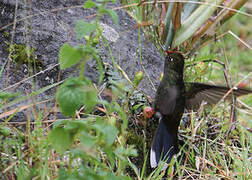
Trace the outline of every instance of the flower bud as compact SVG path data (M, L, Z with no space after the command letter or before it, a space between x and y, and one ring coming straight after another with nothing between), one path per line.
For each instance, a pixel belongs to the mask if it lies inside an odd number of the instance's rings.
M148 119L152 117L155 113L154 109L152 107L146 106L145 108L144 106L143 113L144 118Z
M143 72L142 71L138 71L135 75L134 81L134 85L137 86L138 86L138 85L141 81L143 78Z

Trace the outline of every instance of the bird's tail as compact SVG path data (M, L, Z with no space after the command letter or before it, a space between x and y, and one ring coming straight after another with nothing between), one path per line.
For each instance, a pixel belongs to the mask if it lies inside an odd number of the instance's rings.
M178 153L177 133L177 130L171 131L168 130L163 120L161 119L155 134L152 144L150 155L150 163L152 168L153 168L157 167L159 163L166 163L164 164L163 165L163 170L167 168L168 167L168 163L170 162L173 155L177 153Z

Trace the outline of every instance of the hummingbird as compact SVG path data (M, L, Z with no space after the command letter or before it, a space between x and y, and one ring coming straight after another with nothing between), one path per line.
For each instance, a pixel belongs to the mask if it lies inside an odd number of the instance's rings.
M159 119L159 124L156 130L152 143L150 155L150 164L152 168L157 167L159 163L162 163L164 171L166 169L173 156L179 152L178 143L178 128L183 114L185 109L192 109L194 110L199 107L203 100L209 104L215 104L218 102L226 95L226 99L232 99L232 95L236 97L247 94L252 93L252 90L249 90L240 88L232 89L232 93L227 94L230 90L230 88L222 86L218 86L200 83L192 82L184 82L183 76L184 64L184 59L183 55L179 52L173 51L168 51L165 60L164 70L164 74L162 79L157 89L154 102L154 108L155 114Z

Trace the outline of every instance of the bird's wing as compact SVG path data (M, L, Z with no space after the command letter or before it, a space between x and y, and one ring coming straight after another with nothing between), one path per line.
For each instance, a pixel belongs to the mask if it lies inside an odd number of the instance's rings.
M156 94L155 103L156 108L161 114L166 115L173 113L175 109L176 105L176 100L178 96L179 91L177 86L170 86L172 87L163 88L158 89Z
M234 89L228 94L227 94L230 89L230 88L222 86L218 86L205 84L199 83L185 83L186 89L185 98L186 96L186 108L189 109L197 110L203 101L205 101L209 104L215 104L218 102L226 95L226 98L224 99L232 99L232 96L238 97L244 95L251 93L252 93L252 90L242 89Z

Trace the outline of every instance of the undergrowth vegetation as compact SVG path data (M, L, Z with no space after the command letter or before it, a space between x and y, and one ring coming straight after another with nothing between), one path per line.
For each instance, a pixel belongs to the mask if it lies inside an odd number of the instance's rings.
M15 124L11 123L11 119L19 109L15 109L0 121L0 177L7 179L85 179L91 180L96 179L157 179L178 177L182 179L252 179L252 163L251 155L252 143L251 129L252 99L251 95L239 99L237 104L234 127L230 122L232 107L229 102L221 102L213 107L202 106L197 113L185 113L180 125L179 134L181 149L179 157L172 160L167 171L161 171L162 167L155 169L150 169L148 159L151 142L157 123L156 118L147 119L143 113L144 107L152 105L150 97L137 88L145 74L141 71L136 73L135 79L130 80L122 68L111 58L111 65L102 62L98 53L97 44L101 42L106 48L110 48L108 42L102 35L102 29L99 23L100 18L105 14L112 18L114 23L118 25L118 18L115 10L105 8L106 1L99 3L88 1L84 4L85 9L94 8L98 11L95 19L89 22L81 20L77 22L74 29L78 40L84 42L73 47L66 42L59 51L59 62L61 70L77 66L79 70L79 76L69 78L21 97L17 94L0 91L1 107L1 113L8 107L17 102L31 98L51 88L58 86L55 100L60 111L66 118L46 121L46 114L43 110L33 111L34 122L28 114L27 122ZM242 44L229 33L202 48L193 56L186 60L185 71L185 80L221 84L225 83L224 71L227 75L230 84L239 86L251 85L252 51ZM238 36L251 38L252 22L242 15L238 14L217 31L217 36L229 30ZM99 72L99 81L96 85L84 75L86 61L95 61ZM22 53L27 50L27 58L34 59L31 49L22 47ZM9 48L10 54L14 54L15 48L20 46L14 45ZM224 66L215 62L205 61L212 59L223 62Z

